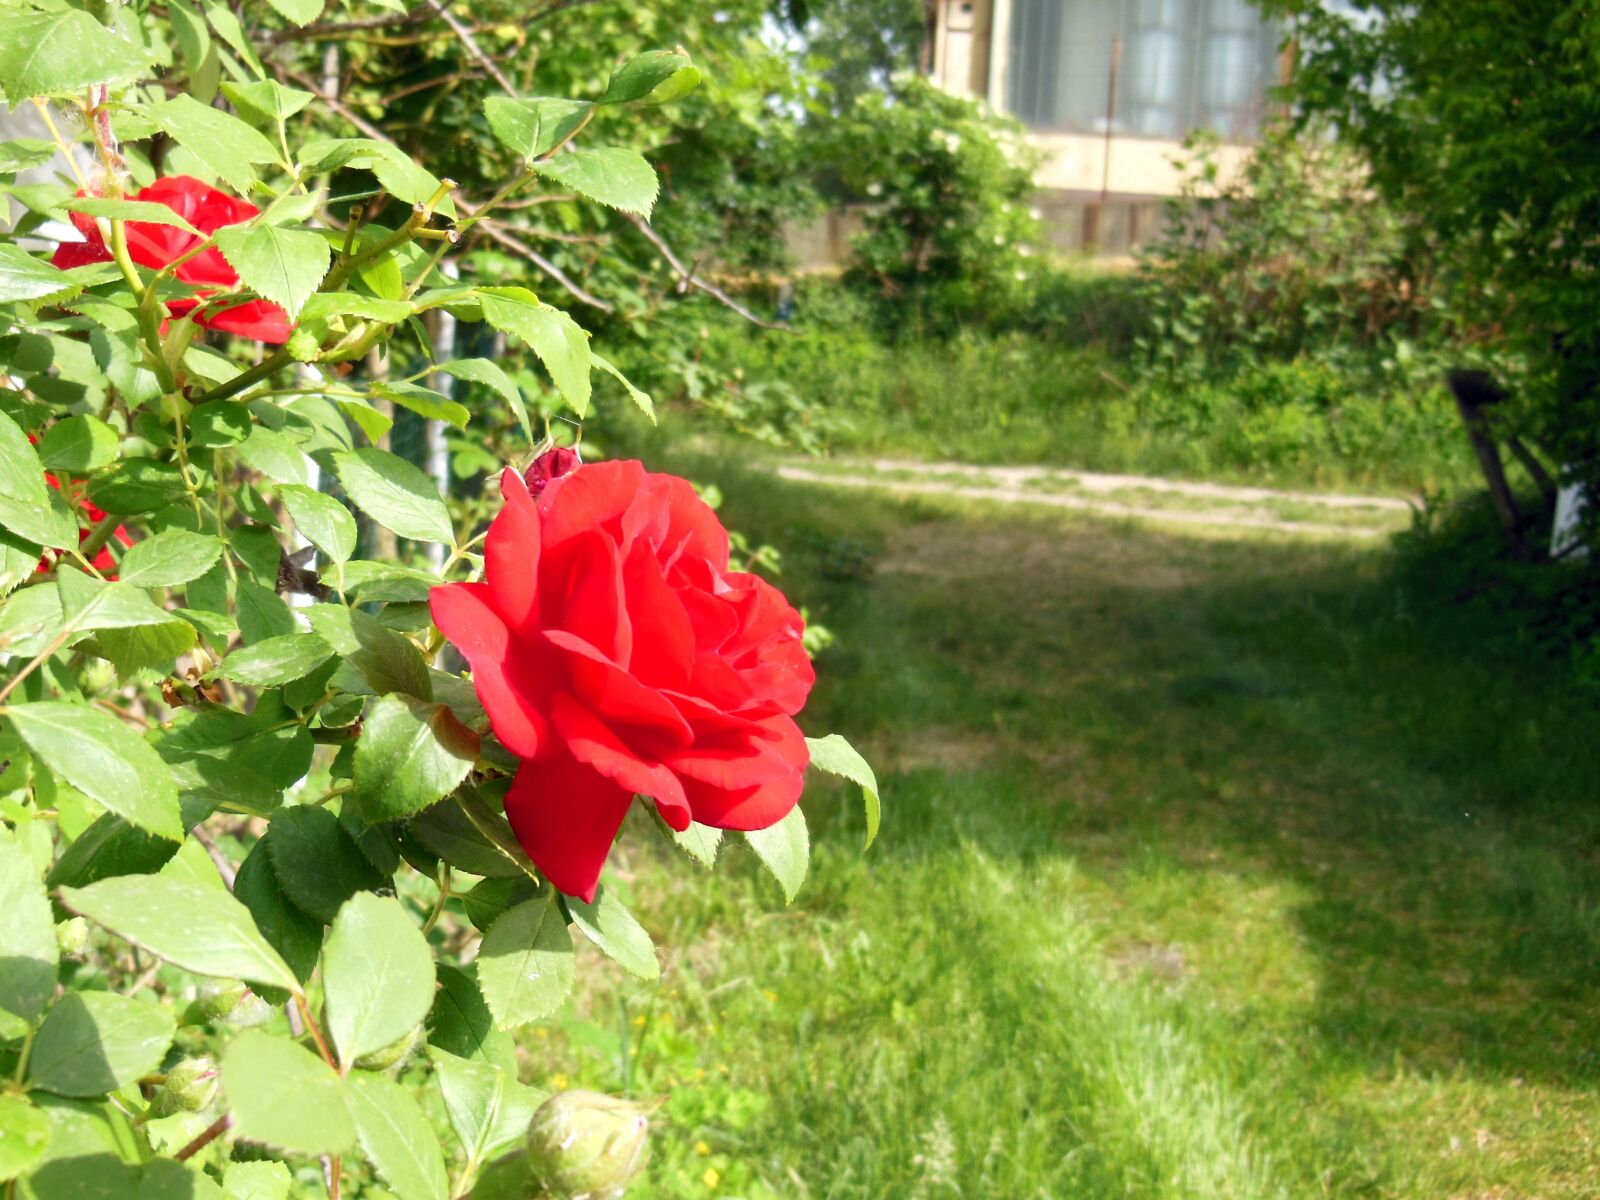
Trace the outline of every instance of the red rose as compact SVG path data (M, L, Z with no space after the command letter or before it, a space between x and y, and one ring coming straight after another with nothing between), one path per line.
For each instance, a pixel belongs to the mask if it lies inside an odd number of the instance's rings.
M226 226L246 222L259 215L260 209L189 176L162 177L130 198L163 205L176 212L207 236ZM195 317L198 324L273 344L285 343L293 328L284 309L264 300L253 300ZM158 271L199 244L201 239L174 226L138 221L125 222L130 257L139 265ZM203 288L195 298L173 301L168 306L170 314L178 318L195 309L207 296L237 289L240 278L214 245L177 268L176 279ZM62 269L113 259L92 216L75 212L70 214L73 224L84 236L85 242L61 243L51 261Z
M487 533L485 582L436 586L430 595L433 620L471 663L473 683L499 739L523 760L506 799L507 817L529 857L560 891L592 900L601 868L634 794L650 797L669 826L682 831L693 821L725 829L758 830L780 821L797 803L810 754L793 716L804 705L815 675L801 643L802 620L778 590L755 575L729 570L729 537L716 516L681 477L647 473L638 461L587 465L548 481L537 500L514 469L502 474L503 507ZM553 460L531 476L548 478Z

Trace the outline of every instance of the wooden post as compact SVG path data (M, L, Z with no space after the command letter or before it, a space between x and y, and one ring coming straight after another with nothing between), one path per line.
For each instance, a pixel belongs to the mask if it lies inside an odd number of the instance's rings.
M1482 409L1505 399L1506 394L1486 371L1456 368L1447 372L1447 379L1486 481L1492 503L1515 558L1526 561L1530 558L1529 548L1523 536L1522 521L1506 478L1498 448L1488 431Z

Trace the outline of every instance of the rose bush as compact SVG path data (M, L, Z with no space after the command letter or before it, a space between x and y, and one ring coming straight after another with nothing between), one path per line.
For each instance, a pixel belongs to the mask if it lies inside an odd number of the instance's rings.
M260 216L257 206L228 195L190 176L170 176L159 179L130 197L134 201L166 206L204 236L200 238L178 226L134 220L124 222L130 258L140 266L159 271L190 254L223 227L246 223ZM264 299L243 300L210 310L205 303L208 298L240 288L240 277L214 244L181 262L173 273L179 281L197 287L194 297L169 301L166 308L174 318L192 314L197 324L273 344L284 344L294 328L283 308ZM114 260L94 217L74 210L71 220L85 240L60 244L51 263L61 269Z
M530 858L561 891L592 900L602 865L635 793L649 797L669 827L682 832L693 822L722 829L763 830L786 817L800 796L809 753L794 717L806 700L815 675L801 642L803 620L777 589L755 575L729 570L729 536L714 513L681 477L648 473L637 461L578 466L570 450L542 455L529 472L539 496L513 468L502 475L504 506L487 533L485 581L434 587L430 600L435 623L471 663L474 685L500 741L523 760L506 799L507 817Z

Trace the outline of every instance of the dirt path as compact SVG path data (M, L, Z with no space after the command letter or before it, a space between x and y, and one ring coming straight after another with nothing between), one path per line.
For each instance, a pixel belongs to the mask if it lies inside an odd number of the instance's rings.
M1118 517L1191 525L1254 528L1290 533L1365 538L1387 535L1407 524L1411 503L1398 497L1293 491L1044 467L995 466L889 460L835 460L825 463L785 463L776 468L781 478L839 487L872 488L903 494L927 494L1011 503L1033 503Z

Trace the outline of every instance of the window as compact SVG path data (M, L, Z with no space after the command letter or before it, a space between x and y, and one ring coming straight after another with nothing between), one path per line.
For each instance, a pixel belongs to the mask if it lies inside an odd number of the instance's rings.
M1048 131L1106 133L1113 40L1120 39L1121 55L1112 131L1117 134L1177 139L1197 128L1207 128L1230 140L1251 140L1259 130L1267 91L1275 76L1279 33L1245 0L1011 0L1010 39L1005 98L1008 110L1030 126Z

